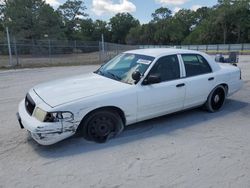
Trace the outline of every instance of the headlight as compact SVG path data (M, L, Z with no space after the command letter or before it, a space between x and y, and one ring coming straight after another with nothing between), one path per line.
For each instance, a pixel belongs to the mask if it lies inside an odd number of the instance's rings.
M46 112L38 107L37 107L34 112L34 117L36 117L39 121L44 122L53 122L66 121L70 121L74 120L74 115L70 112Z
M73 114L70 112L48 112L44 120L44 122L52 122L67 121L72 121L74 118Z
M43 110L38 107L37 107L34 112L33 116L37 118L39 121L43 122L47 114L47 112Z

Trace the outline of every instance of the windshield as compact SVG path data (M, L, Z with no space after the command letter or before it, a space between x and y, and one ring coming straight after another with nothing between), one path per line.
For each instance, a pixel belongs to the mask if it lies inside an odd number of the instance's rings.
M96 73L103 76L129 84L134 84L135 82L132 78L132 73L136 71L140 72L141 75L145 75L144 74L154 59L154 57L142 55L134 54L124 53L117 56L105 64L94 73Z

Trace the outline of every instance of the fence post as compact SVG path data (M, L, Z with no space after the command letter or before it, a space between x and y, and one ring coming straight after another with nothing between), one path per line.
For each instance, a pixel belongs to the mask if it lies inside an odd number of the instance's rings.
M51 42L49 38L48 40L48 44L49 50L48 48L49 52L49 61L51 64Z
M14 50L16 58L16 65L19 65L19 60L17 50L16 38L14 36Z
M8 44L9 58L9 63L11 67L12 65L12 55L11 48L10 39L8 27L6 27L7 39Z
M104 46L104 35L102 34L101 38L102 36L102 49L103 55L105 51Z
M99 42L99 63L102 64L102 48L101 50L102 46L101 48L102 45L100 41Z

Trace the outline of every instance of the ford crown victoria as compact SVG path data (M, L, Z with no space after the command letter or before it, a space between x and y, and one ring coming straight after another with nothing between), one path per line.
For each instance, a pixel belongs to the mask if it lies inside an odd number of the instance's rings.
M134 123L179 111L195 107L203 106L210 112L215 112L221 109L227 97L238 91L242 86L241 73L240 69L229 64L223 64L217 63L208 55L201 52L177 49L140 49L122 53L108 62L92 73L85 75L81 75L70 78L53 81L34 86L27 94L24 100L21 101L17 114L20 125L29 132L34 140L43 145L48 145L53 144L76 134L82 135L85 139L97 142L102 143L122 132L123 128Z

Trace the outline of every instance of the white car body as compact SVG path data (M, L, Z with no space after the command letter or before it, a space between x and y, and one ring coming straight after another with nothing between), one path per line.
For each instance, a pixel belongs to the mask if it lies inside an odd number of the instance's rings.
M120 109L124 114L126 122L126 126L137 122L175 112L202 105L205 103L211 91L217 86L224 83L228 88L227 93L227 97L238 91L242 86L242 81L240 77L240 69L232 65L216 63L211 57L204 53L195 51L175 49L142 49L125 52L128 53L138 54L151 56L155 58L141 79L137 84L131 85L107 78L97 74L93 73L85 75L81 75L70 78L53 81L36 86L29 91L29 94L36 106L48 112L67 111L71 112L74 116L73 121L64 121L52 123L41 122L32 115L28 114L25 105L25 100L21 101L18 112L19 112L20 121L24 128L28 130L33 138L39 143L43 145L50 145L62 140L75 134L77 128L81 121L87 114L96 109L103 107L115 107ZM150 85L142 85L142 82L156 62L161 57L177 53L179 62L181 79ZM182 58L180 54L198 54L204 57L207 61L212 69L212 73L190 77L186 77L185 69ZM185 87L176 87L177 84L185 83ZM211 77L215 78L212 80L207 80Z

